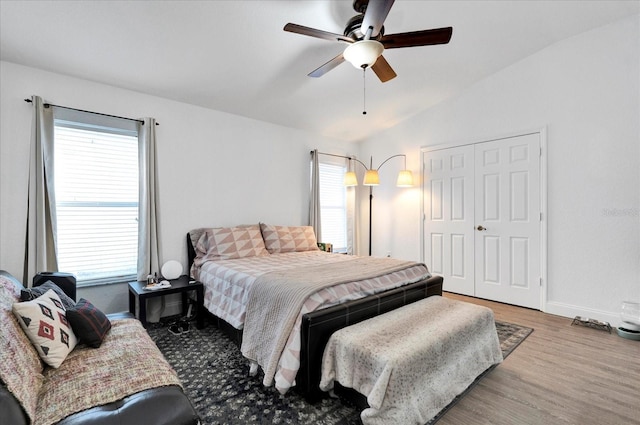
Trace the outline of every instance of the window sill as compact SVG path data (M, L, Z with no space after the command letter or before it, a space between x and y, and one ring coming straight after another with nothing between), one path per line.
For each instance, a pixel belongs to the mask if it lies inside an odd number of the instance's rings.
M82 288L86 288L104 286L108 286L122 284L127 284L128 282L137 280L136 276L133 276L129 278L124 277L111 280L112 279L107 279L97 280L82 282L77 283L77 287L78 289Z

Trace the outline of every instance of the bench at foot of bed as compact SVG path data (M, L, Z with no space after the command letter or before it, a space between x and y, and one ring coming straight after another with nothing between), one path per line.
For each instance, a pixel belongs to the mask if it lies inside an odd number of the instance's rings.
M366 397L367 407L360 413L364 425L387 423L425 424L462 392L483 372L503 360L495 325L493 312L488 308L437 296L433 296L337 331L331 337L325 350L322 369L321 387L325 392L334 388L334 381L347 388L351 388Z
M326 344L333 333L339 329L356 324L362 321L434 295L442 295L443 278L439 276L433 276L424 280L363 298L347 302L323 309L304 314L302 318L301 341L301 350L300 355L301 365L296 378L296 391L303 395L308 402L313 403L317 402L327 395L319 387L321 376L322 357Z

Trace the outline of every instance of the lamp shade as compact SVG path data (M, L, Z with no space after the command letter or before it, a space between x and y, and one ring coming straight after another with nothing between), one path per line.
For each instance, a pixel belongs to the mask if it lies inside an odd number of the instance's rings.
M355 68L364 68L371 67L377 60L384 50L384 46L380 42L373 40L362 40L351 44L344 50L343 55L344 59L351 63Z
M363 185L368 186L378 186L379 184L379 178L378 171L376 170L367 170L364 179Z
M356 173L352 171L350 171L345 173L344 178L344 186L349 187L353 186L357 186L358 184Z
M396 186L401 187L412 187L413 185L413 179L412 172L409 170L401 170L398 175L397 182Z

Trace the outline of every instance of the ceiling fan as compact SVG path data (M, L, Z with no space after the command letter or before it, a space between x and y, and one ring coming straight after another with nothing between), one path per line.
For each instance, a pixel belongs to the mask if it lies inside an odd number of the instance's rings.
M358 14L349 20L342 35L291 23L286 24L283 29L290 32L333 41L348 43L347 48L340 54L307 75L311 77L320 77L347 60L357 68L365 69L370 67L382 82L388 81L398 76L382 55L384 49L446 44L450 41L452 34L452 27L425 30L385 35L383 24L395 0L353 0L353 8Z

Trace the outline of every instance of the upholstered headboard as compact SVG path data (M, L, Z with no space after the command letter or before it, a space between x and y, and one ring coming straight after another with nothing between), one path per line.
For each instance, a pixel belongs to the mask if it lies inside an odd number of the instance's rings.
M193 263L196 256L195 246L203 233L205 232L206 228L198 228L190 231L186 234L187 249L188 265L187 269L190 274L191 267Z

